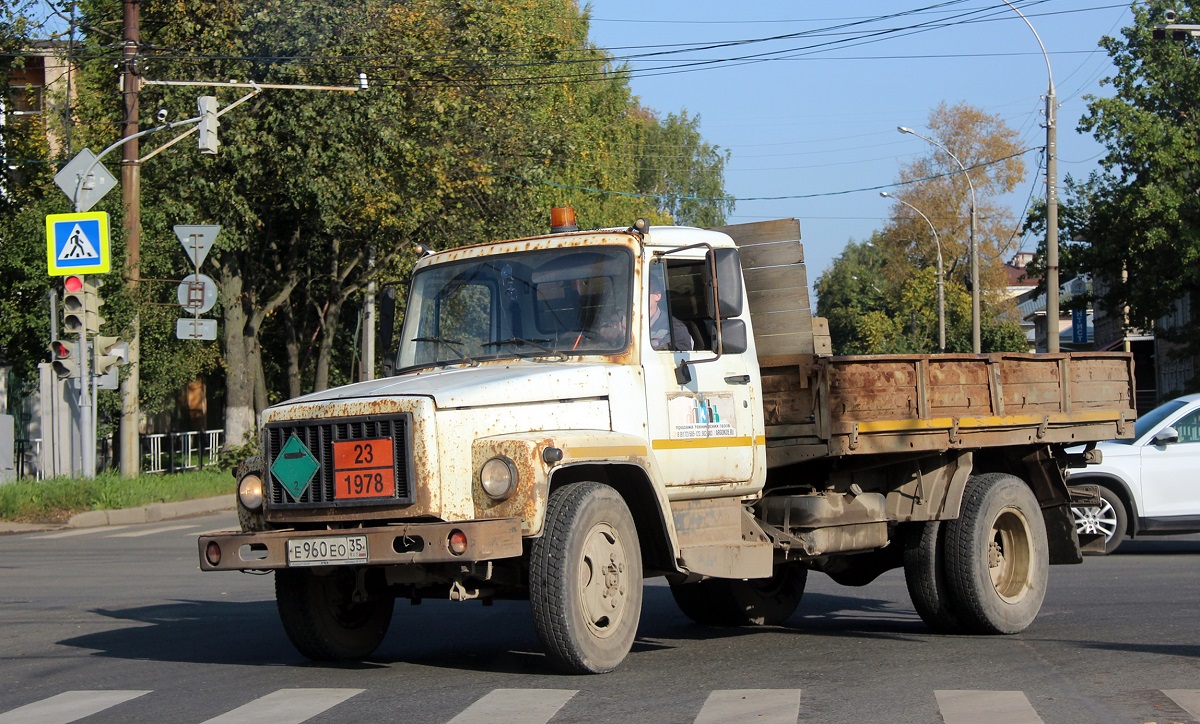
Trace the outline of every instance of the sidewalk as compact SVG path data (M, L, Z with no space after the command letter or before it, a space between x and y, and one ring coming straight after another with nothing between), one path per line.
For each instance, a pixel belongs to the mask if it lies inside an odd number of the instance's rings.
M230 494L216 497L168 503L159 503L128 509L84 512L71 517L66 524L15 523L0 521L0 534L54 530L66 528L84 528L114 525L126 525L148 523L226 511L233 511L235 507L234 496Z

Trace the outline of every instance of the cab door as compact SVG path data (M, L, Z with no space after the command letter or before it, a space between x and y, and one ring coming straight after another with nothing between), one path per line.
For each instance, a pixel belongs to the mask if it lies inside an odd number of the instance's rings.
M664 275L668 312L687 327L694 349L652 349L647 311L641 325L642 358L646 381L650 444L664 483L669 486L706 485L752 481L757 466L765 464L763 429L758 410L760 401L753 397L759 385L757 365L750 363L753 348L741 354L714 355L711 324L702 319L704 259L672 259L652 264L647 273ZM642 310L649 310L649 283L645 288Z

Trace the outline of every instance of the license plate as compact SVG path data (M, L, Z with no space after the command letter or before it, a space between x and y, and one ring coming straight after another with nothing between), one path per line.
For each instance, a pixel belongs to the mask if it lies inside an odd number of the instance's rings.
M395 497L396 490L394 444L392 438L376 438L362 440L334 442L334 499L388 498Z
M368 561L368 551L366 535L292 539L287 541L288 566L312 566L350 564Z

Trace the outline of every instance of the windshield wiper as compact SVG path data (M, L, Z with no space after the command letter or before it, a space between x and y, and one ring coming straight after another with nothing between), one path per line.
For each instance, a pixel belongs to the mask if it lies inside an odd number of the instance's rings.
M458 359L454 360L437 360L436 364L446 364L460 361L468 363L472 367L479 366L479 362L465 354L460 348L463 343L463 341L447 339L439 337L417 337L410 340L413 342L421 342L434 343L448 347L451 351L458 355Z
M507 345L521 345L533 347L550 355L554 355L560 358L560 361L565 361L569 358L564 353L543 345L551 340L545 339L540 339L534 340L516 337L506 339L483 343L483 347L497 347Z

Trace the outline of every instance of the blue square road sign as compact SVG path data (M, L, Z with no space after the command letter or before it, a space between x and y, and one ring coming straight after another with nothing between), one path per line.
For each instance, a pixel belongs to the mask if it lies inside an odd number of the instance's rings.
M103 212L90 213L55 214L46 216L46 228L48 263L48 271L51 276L61 276L71 274L98 274L110 272L111 261L108 214Z

